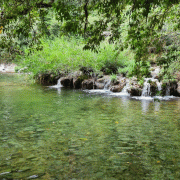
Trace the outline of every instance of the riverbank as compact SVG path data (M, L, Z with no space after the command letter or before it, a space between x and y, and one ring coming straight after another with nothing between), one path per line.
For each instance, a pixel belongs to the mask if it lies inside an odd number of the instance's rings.
M169 69L170 72L166 73L162 65L160 69L157 65L156 55L140 65L136 64L134 58L134 52L131 50L115 51L115 45L104 41L99 47L99 54L89 50L83 50L84 44L83 38L79 37L63 37L59 38L56 38L52 40L42 39L42 43L43 47L42 51L34 51L33 53L29 54L28 50L17 60L18 66L15 71L22 73L30 73L33 78L40 84L45 85L55 85L60 80L64 87L68 87L78 89L104 89L109 82L109 90L113 92L120 92L127 86L129 87L126 89L131 96L140 96L144 94L147 96L166 95L180 96L180 77L178 74L179 70L171 67ZM146 92L145 90L145 86L147 86ZM149 55L152 56L153 52Z

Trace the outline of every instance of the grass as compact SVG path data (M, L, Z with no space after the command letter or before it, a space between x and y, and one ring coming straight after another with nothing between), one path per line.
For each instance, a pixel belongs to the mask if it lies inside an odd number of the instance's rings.
M83 46L86 45L81 37L73 37L69 38L66 37L56 38L54 40L42 39L43 51L36 51L32 54L28 56L28 52L26 49L25 56L19 60L19 68L26 67L25 72L31 72L35 75L42 73L50 72L57 73L58 71L63 72L70 72L79 70L82 67L87 67L92 68L96 73L104 68L109 68L113 66L117 68L127 66L130 61L132 65L133 55L127 50L122 52L117 55L117 53L114 49L114 45L109 43L105 41L100 45L99 53L96 53L89 50L83 50ZM111 70L108 70L109 74L112 74Z

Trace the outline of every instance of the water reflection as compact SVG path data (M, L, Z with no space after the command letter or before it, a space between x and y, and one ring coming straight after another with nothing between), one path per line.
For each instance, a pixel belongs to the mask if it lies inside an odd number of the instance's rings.
M147 112L149 108L149 104L152 102L148 100L141 100L142 111L145 113Z
M160 107L161 103L156 101L154 103L154 111L159 111L160 109Z

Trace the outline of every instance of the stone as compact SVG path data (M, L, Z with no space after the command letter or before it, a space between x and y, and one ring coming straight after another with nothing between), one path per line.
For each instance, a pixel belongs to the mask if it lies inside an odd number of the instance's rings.
M121 92L123 88L123 86L119 85L114 85L116 86L112 86L110 89L110 91L115 92Z
M101 78L97 79L97 82L100 83L105 83L110 80L110 76L104 76Z
M82 85L81 86L82 80L78 78L74 78L73 81L73 87L76 89L80 89Z
M104 83L95 82L95 89L104 89Z
M94 79L86 79L88 80L84 80L82 83L82 88L85 89L93 89L94 85Z
M179 97L180 95L180 80L177 84L177 91Z
M132 96L141 96L142 93L142 89L137 86L132 86L128 89L128 93Z
M57 76L56 76L52 73L42 73L44 74L39 74L36 78L36 79L38 82L39 83L43 85L53 85L57 83Z
M61 79L60 77L61 84L65 87L71 87L72 89L73 85L73 78L71 77L62 77Z
M81 76L77 76L73 78L73 86L75 89L79 89L82 88L82 82L89 77L86 75L79 75Z
M151 83L150 81L150 88L151 96L155 96L157 94L158 90L158 88L156 82L152 81Z

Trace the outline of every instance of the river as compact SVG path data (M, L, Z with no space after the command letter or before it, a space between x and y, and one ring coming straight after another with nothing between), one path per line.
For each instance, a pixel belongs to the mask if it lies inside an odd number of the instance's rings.
M28 81L25 75L13 74L0 74L0 179L8 180L33 179L51 180L68 179L77 180L81 179L85 180L98 179L116 180L165 179L180 179L180 98L174 98L168 101L152 100L154 101L142 100L138 100L128 97L117 97L104 94L94 94L78 90L74 90L62 88L53 88L32 84Z

